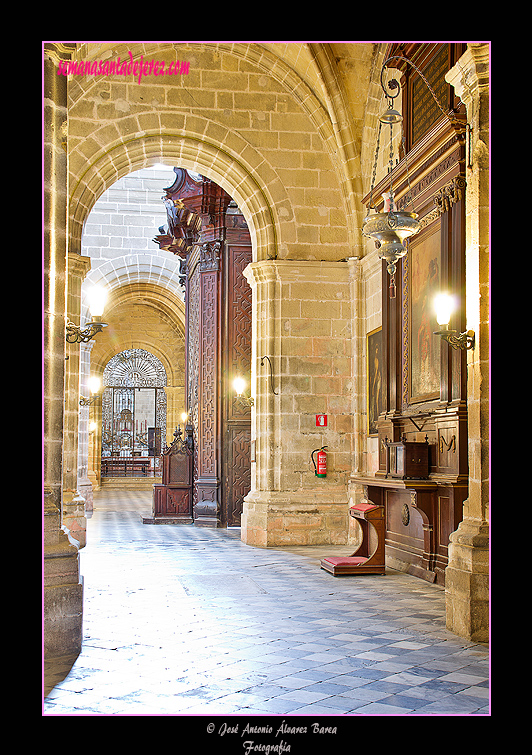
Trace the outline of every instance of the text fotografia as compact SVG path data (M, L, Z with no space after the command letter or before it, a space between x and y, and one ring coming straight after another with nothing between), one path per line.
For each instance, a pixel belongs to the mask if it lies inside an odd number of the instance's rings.
M189 74L190 65L189 61L172 61L168 63L154 60L145 61L142 54L139 60L133 60L132 54L128 51L129 59L121 60L120 56L116 60L82 61L68 61L60 60L57 75L92 76L110 76L114 75L121 76L134 76L139 84L143 76L172 76Z
M243 755L253 755L253 753L263 753L267 755L281 755L291 752L291 744L283 739L278 740L279 736L318 735L337 735L337 728L333 726L324 726L316 722L302 726L289 725L283 720L279 726L247 724L241 728L239 723L231 724L223 723L217 727L212 722L206 727L209 734L215 733L219 736L228 736L235 735L242 738ZM252 738L254 736L267 735L275 737L278 741L274 744L258 742Z

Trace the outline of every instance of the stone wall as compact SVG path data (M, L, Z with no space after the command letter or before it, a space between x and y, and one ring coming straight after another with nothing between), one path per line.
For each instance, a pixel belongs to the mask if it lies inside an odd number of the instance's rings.
M153 43L125 43L81 46L78 59L128 58L130 52L134 61L156 59L168 65L178 58L190 62L187 76L149 76L139 81L122 76L71 77L69 119L69 165L72 177L71 242L74 248L80 242L83 223L98 197L118 179L136 169L157 162L191 168L217 182L234 198L246 217L254 245L255 260L273 257L308 259L341 259L349 256L348 211L345 202L345 171L338 160L333 123L310 86L282 61L260 45L228 45Z
M253 290L253 326L254 362L257 366L252 377L256 410L252 418L252 436L256 439L255 460L252 464L252 490L245 500L242 521L242 539L247 543L260 546L347 542L347 482L351 468L353 425L351 410L352 373L351 328L352 317L348 264L344 262L311 262L265 261L250 264L244 272ZM312 451L326 445L328 449L327 478L316 478L311 457ZM269 355L273 365L273 392L267 367L260 364L260 356ZM316 427L316 414L327 414L327 427Z

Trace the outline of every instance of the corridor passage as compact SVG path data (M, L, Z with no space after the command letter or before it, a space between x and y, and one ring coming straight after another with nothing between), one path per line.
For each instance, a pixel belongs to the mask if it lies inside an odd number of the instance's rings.
M44 715L144 715L213 716L251 718L257 716L300 717L327 722L346 715L489 715L488 646L464 640L446 630L444 589L390 569L385 576L335 577L319 568L322 555L350 553L350 547L259 549L241 543L239 529L209 530L189 526L142 525L141 516L151 513L151 491L111 490L95 494L93 515L88 521L87 546L79 553L84 584L84 639L82 652L72 664L45 663Z

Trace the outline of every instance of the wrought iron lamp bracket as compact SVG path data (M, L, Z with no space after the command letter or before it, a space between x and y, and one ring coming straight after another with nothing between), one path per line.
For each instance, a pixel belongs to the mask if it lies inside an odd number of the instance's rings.
M445 330L435 331L433 335L438 335L455 349L466 350L474 348L475 342L475 333L471 330L458 334L458 331L450 329L443 329Z
M79 401L79 405L82 406L89 406L93 404L100 396L98 393L91 398L87 398L81 397Z
M95 337L96 334L102 331L104 327L107 327L107 323L104 323L98 320L87 323L84 327L77 326L70 321L67 321L66 326L66 341L69 343L86 343Z
M270 368L270 379L271 391L274 395L278 395L278 392L274 390L273 377L273 369L271 361L269 357L268 356L265 356L261 357L261 363L260 361L261 367L264 363L264 360L267 360Z

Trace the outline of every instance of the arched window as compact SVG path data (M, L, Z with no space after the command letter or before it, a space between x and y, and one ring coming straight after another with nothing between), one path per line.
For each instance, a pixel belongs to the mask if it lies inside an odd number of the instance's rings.
M102 422L102 476L148 476L160 474L160 456L166 433L166 413L167 405L165 387L167 383L166 371L160 360L148 351L141 349L127 349L114 356L108 363L103 373Z

